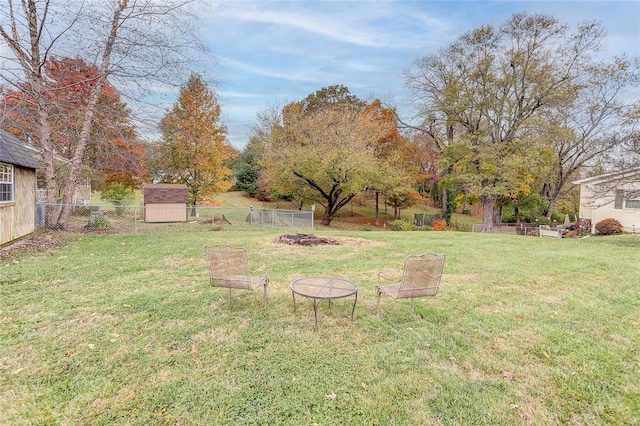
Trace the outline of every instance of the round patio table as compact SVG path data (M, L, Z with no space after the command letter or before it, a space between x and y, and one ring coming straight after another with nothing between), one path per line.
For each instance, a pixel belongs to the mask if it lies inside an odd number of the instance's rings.
M319 301L343 298L355 295L354 301L351 314L351 321L353 319L357 298L358 288L356 284L348 280L336 277L318 276L306 277L295 280L290 284L294 305L294 313L296 310L296 305L295 296L296 294L313 300L313 304L315 320L315 332L318 328L317 311L317 305Z

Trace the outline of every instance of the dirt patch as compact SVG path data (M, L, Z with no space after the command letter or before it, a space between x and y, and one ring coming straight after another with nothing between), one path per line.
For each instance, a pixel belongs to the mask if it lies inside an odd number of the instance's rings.
M376 242L358 238L340 238L342 237L334 238L322 237L309 234L284 234L276 238L276 242L291 245L311 246L320 245L348 245L359 246L380 244Z
M310 246L323 245L340 245L340 242L336 239L324 237L319 237L312 234L286 234L278 236L276 240L277 242L292 245Z
M232 225L232 223L223 215L220 217L216 217L213 219L213 223L212 224L212 219L208 219L200 220L198 223L202 225L213 225L211 224L218 225L224 225L222 224Z
M32 236L18 240L0 248L0 260L11 258L18 254L26 252L37 252L46 251L58 244L52 235L44 235L40 236Z

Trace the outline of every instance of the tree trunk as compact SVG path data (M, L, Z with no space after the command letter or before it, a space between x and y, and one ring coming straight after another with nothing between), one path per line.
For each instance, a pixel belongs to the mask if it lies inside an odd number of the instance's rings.
M442 216L446 218L447 217L448 207L448 193L446 188L442 188Z
M494 225L494 210L495 204L497 200L497 195L482 195L481 199L483 208L483 223L482 232L491 232Z
M47 114L43 111L40 111L40 125L41 133L39 142L42 153L44 168L46 191L45 227L50 229L55 228L57 220L57 208L58 186L56 176L53 151L51 147L51 143L50 139L51 131L50 125Z
M553 196L549 198L549 205L548 210L545 216L549 219L551 218L553 211L556 199L556 198L557 197Z
M379 191L375 191L375 226L378 227L379 225Z
M128 1L122 1L116 6L111 22L110 34L105 42L105 48L102 55L99 71L99 77L92 88L83 118L83 124L70 166L67 183L66 181L63 196L63 204L61 212L57 222L58 227L64 229L70 217L73 198L79 174L85 154L86 148L89 142L95 109L107 77L108 68L119 27L123 10L127 7Z
M351 194L340 200L341 190L335 190L331 191L330 195L324 198L327 200L327 204L325 207L325 211L321 221L321 225L329 226L331 222L339 210L348 204L355 196L355 194Z
M329 226L333 218L333 217L329 212L326 208L321 221L321 225L325 226Z
M502 223L502 206L498 207L495 207L494 205L494 209L493 222L494 224L498 224Z

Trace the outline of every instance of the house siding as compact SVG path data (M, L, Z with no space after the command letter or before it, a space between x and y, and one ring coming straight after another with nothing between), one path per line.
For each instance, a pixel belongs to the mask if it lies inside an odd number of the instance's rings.
M14 201L9 203L0 203L0 245L6 244L14 240L35 232L36 188L36 179L35 170L14 165Z
M600 221L607 218L612 218L618 220L621 224L625 232L640 232L640 209L616 208L616 191L612 190L602 194L601 187L602 184L581 184L580 199L580 217L592 220L592 227ZM626 190L624 191L640 190L640 183L633 182L623 185L616 186L615 190ZM617 206L620 207L620 202Z

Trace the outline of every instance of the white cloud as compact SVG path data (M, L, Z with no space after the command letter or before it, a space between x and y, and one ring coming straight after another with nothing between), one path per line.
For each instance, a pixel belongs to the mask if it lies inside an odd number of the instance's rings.
M264 94L258 93L237 92L233 91L221 91L220 96L225 98L244 99L260 99L264 98Z
M220 57L221 62L225 67L233 69L237 71L242 71L261 76L280 79L284 80L306 82L311 83L319 83L325 80L328 76L328 75L312 67L302 68L294 70L282 71L278 71L266 68L265 66L254 65L249 63L238 61L228 57Z
M216 17L221 22L232 20L251 23L272 25L300 30L313 35L317 35L333 40L361 46L380 48L412 48L424 42L424 38L403 30L413 13L411 9L406 9L402 3L376 2L326 2L294 3L274 1L270 2L242 2L223 3L216 11ZM419 13L419 22L427 30L435 30L437 34L451 27L446 22L423 13ZM392 27L393 31L387 31L386 27Z

